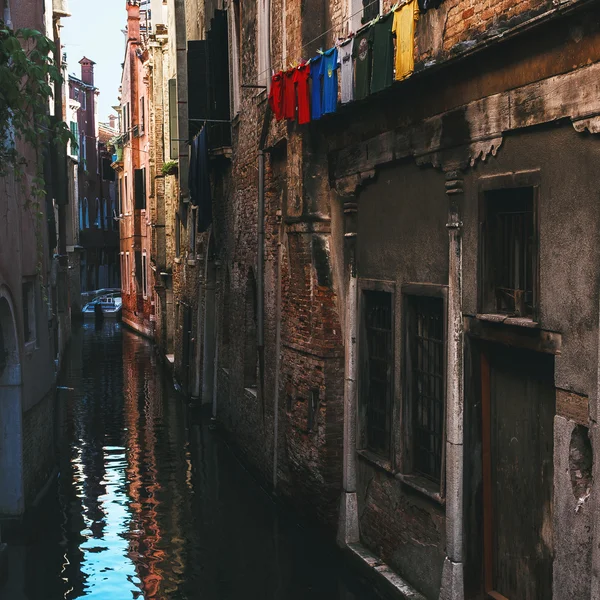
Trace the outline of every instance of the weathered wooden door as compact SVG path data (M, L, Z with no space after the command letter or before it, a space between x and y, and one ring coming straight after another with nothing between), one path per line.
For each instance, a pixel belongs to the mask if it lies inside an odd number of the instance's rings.
M491 345L482 354L483 461L484 475L484 578L487 595L497 600L551 600L553 548L552 530L553 450L553 420L555 411L554 356L511 348Z

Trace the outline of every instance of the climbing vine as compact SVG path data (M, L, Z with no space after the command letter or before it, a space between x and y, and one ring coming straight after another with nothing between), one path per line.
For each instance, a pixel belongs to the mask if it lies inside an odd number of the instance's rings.
M70 141L76 143L67 126L61 119L51 119L49 112L49 103L53 95L53 84L58 90L62 83L61 74L53 59L56 49L52 41L37 30L24 28L14 30L0 19L0 178L12 173L23 189L24 208L30 210L35 220L38 259L37 274L41 276L43 260L43 243L42 226L44 215L41 204L46 194L46 182L44 176L44 151L56 152ZM32 178L25 178L26 173L32 174Z

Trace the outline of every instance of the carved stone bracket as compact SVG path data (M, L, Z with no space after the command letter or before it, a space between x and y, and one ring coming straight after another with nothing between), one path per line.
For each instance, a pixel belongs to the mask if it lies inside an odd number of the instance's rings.
M587 131L592 134L596 134L600 133L600 116L596 115L586 118L576 119L572 119L572 123L575 130L580 133Z

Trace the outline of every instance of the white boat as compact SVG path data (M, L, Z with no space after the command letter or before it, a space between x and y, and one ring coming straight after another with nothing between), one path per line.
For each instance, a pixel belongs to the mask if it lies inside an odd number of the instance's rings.
M121 317L122 305L122 300L120 292L114 292L97 296L94 298L83 307L82 312L85 319L93 319L100 316L100 310L103 317L109 319L118 319Z

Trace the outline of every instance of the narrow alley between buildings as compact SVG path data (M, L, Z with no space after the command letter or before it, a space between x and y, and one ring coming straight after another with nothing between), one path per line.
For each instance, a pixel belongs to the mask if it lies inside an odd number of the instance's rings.
M0 591L2 600L36 600L85 598L119 600L128 598L183 600L207 599L358 600L373 598L343 564L333 542L279 508L247 472L218 433L210 431L176 391L148 341L109 321L100 327L89 323L74 331L61 387L56 409L61 476L37 508L28 515L24 530L4 536L9 542L9 581Z

